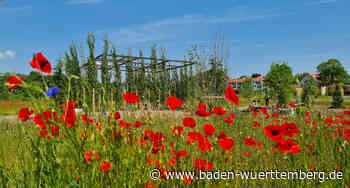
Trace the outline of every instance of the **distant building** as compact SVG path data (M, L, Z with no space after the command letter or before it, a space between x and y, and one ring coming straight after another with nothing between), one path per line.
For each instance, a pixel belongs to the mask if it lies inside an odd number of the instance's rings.
M296 85L297 95L300 96L301 96L302 93L302 89L307 81L310 80L314 81L315 84L320 90L321 95L323 96L327 95L331 87L333 86L327 87L321 85L321 81L319 79L319 74L310 72L307 72L303 74L303 79ZM350 85L346 85L345 83L341 89L341 91L342 95L349 96L350 94Z
M228 84L233 85L231 86L235 89L239 89L242 88L243 84L249 80L245 77L244 77L236 79L230 78L227 81ZM260 76L253 78L250 79L250 83L253 87L255 89L263 89L265 88L264 83L264 77Z

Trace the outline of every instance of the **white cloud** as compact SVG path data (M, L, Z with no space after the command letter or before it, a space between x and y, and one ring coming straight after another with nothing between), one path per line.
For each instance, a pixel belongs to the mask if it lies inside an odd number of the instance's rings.
M205 24L209 24L236 23L248 21L261 20L270 17L280 16L279 15L273 14L251 15L246 14L245 11L238 13L233 10L223 15L217 16L211 16L200 14L194 14L186 15L179 17L167 18L143 24L127 27L120 28L119 30L110 32L102 31L96 33L108 33L109 37L116 40L118 44L132 44L144 42L153 42L167 39L176 38L179 34L187 32L187 28L189 30L195 29L199 26Z
M16 12L25 10L30 9L32 9L32 6L28 5L24 6L14 7L0 7L0 13Z
M2 60L6 58L13 58L17 55L16 54L15 52L10 50L5 50L7 51L0 51L0 60Z
M319 1L315 1L306 3L306 5L317 5L326 4L335 3L338 1L336 0L317 0Z
M85 4L96 4L101 3L104 1L102 0L69 0L64 3L70 5Z

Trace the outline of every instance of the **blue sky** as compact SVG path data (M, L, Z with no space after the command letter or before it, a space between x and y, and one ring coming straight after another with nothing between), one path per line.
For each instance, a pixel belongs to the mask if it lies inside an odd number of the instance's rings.
M34 52L43 52L54 65L58 57L62 56L72 42L86 44L86 38L88 31L97 34L97 54L102 50L101 42L106 33L119 52L126 53L128 48L136 52L141 47L148 55L152 44L167 48L168 58L182 59L193 43L203 47L210 47L214 40L216 33L223 33L230 56L228 63L229 76L234 77L242 75L249 75L256 72L264 74L269 70L269 66L273 62L287 61L292 68L294 73L301 72L315 72L318 64L330 58L337 58L342 62L348 72L350 72L350 0L299 0L287 1L265 0L256 1L250 0L195 1L123 0L37 0L33 1L17 0L4 0L0 5L0 72L7 72L28 73L32 70L28 64Z

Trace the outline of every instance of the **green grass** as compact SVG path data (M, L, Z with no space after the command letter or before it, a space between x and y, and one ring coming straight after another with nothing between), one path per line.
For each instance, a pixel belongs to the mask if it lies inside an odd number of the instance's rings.
M206 118L196 117L190 114L184 114L195 118L197 123L195 128L184 127L181 137L173 136L170 132L175 125L182 125L182 119L174 116L173 112L163 115L144 115L137 118L131 113L122 116L123 120L132 124L137 120L144 123L141 127L127 130L118 125L115 120L111 121L105 116L98 116L98 120L104 127L101 131L95 130L94 125L87 126L78 120L77 125L72 128L68 129L61 123L57 123L60 127L60 136L56 138L52 137L48 140L39 136L39 127L30 122L24 123L17 121L0 121L0 165L2 169L0 173L0 183L5 186L18 187L26 186L31 187L106 187L118 185L118 187L144 187L146 182L151 182L160 187L291 187L345 187L345 184L350 184L350 170L349 166L350 152L349 144L338 137L331 138L327 135L334 135L334 129L316 118L317 130L317 135L312 134L312 125L306 123L299 117L291 117L290 122L295 122L301 132L291 138L299 144L301 152L297 154L283 154L277 151L271 151L275 146L274 142L268 139L264 133L264 126L272 124L272 119L265 120L264 116L254 117L249 114L237 114L234 125L228 125L223 121L225 117L221 117L214 115ZM169 170L195 171L193 159L202 158L213 163L214 170L243 170L256 171L267 170L292 171L296 170L311 171L310 164L314 165L317 171L323 171L327 172L335 170L344 172L344 180L327 180L321 183L317 180L243 180L239 178L232 180L192 180L191 185L186 184L183 180L151 180L149 176L150 171L156 167L145 162L148 156L154 161L159 160L162 164L159 168ZM214 136L207 138L213 145L212 149L203 153L199 150L197 144L186 144L187 134L191 131L203 132L202 126L209 123L217 127ZM148 140L146 146L140 146L134 139L144 138L143 131L150 128L155 132L162 132L167 138L163 141L164 151L155 155L151 153L152 145ZM224 131L228 137L233 138L235 144L229 153L222 150L217 143L220 130ZM186 150L188 155L178 160L175 166L169 166L169 162L173 156L169 142L174 142L177 151ZM94 150L100 155L100 160L87 163L84 157L84 152ZM242 140L246 137L250 137L262 143L262 149L246 146ZM99 167L101 161L112 162L108 173L102 172ZM85 140L80 138L81 131L89 132L90 136ZM121 132L121 136L112 137L111 133L116 130ZM253 127L252 122L256 120L261 123L261 127ZM244 156L245 151L252 152L249 157ZM313 145L313 151L309 151L308 145ZM79 182L75 179L79 175ZM131 135L129 140L127 134ZM278 120L282 121L282 116Z

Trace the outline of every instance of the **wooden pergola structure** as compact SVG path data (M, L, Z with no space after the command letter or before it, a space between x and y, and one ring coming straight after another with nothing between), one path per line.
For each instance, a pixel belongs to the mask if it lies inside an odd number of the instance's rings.
M116 55L116 58L112 58L112 55L107 55L107 59L109 71L113 69L113 65L114 63L118 63L120 67L120 70L126 72L138 72L142 70L141 63L142 59L144 62L144 67L146 72L151 72L152 65L153 66L160 66L164 64L165 66L165 71L168 71L177 69L189 66L196 64L196 62L183 60L160 59L159 58L145 57L130 56L120 55ZM102 54L98 56L95 59L97 63L97 68L101 70L101 65L103 61L103 56ZM131 66L131 70L127 70L127 65ZM82 66L82 68L86 68L88 64L86 64ZM163 72L163 70L157 70L156 73Z

